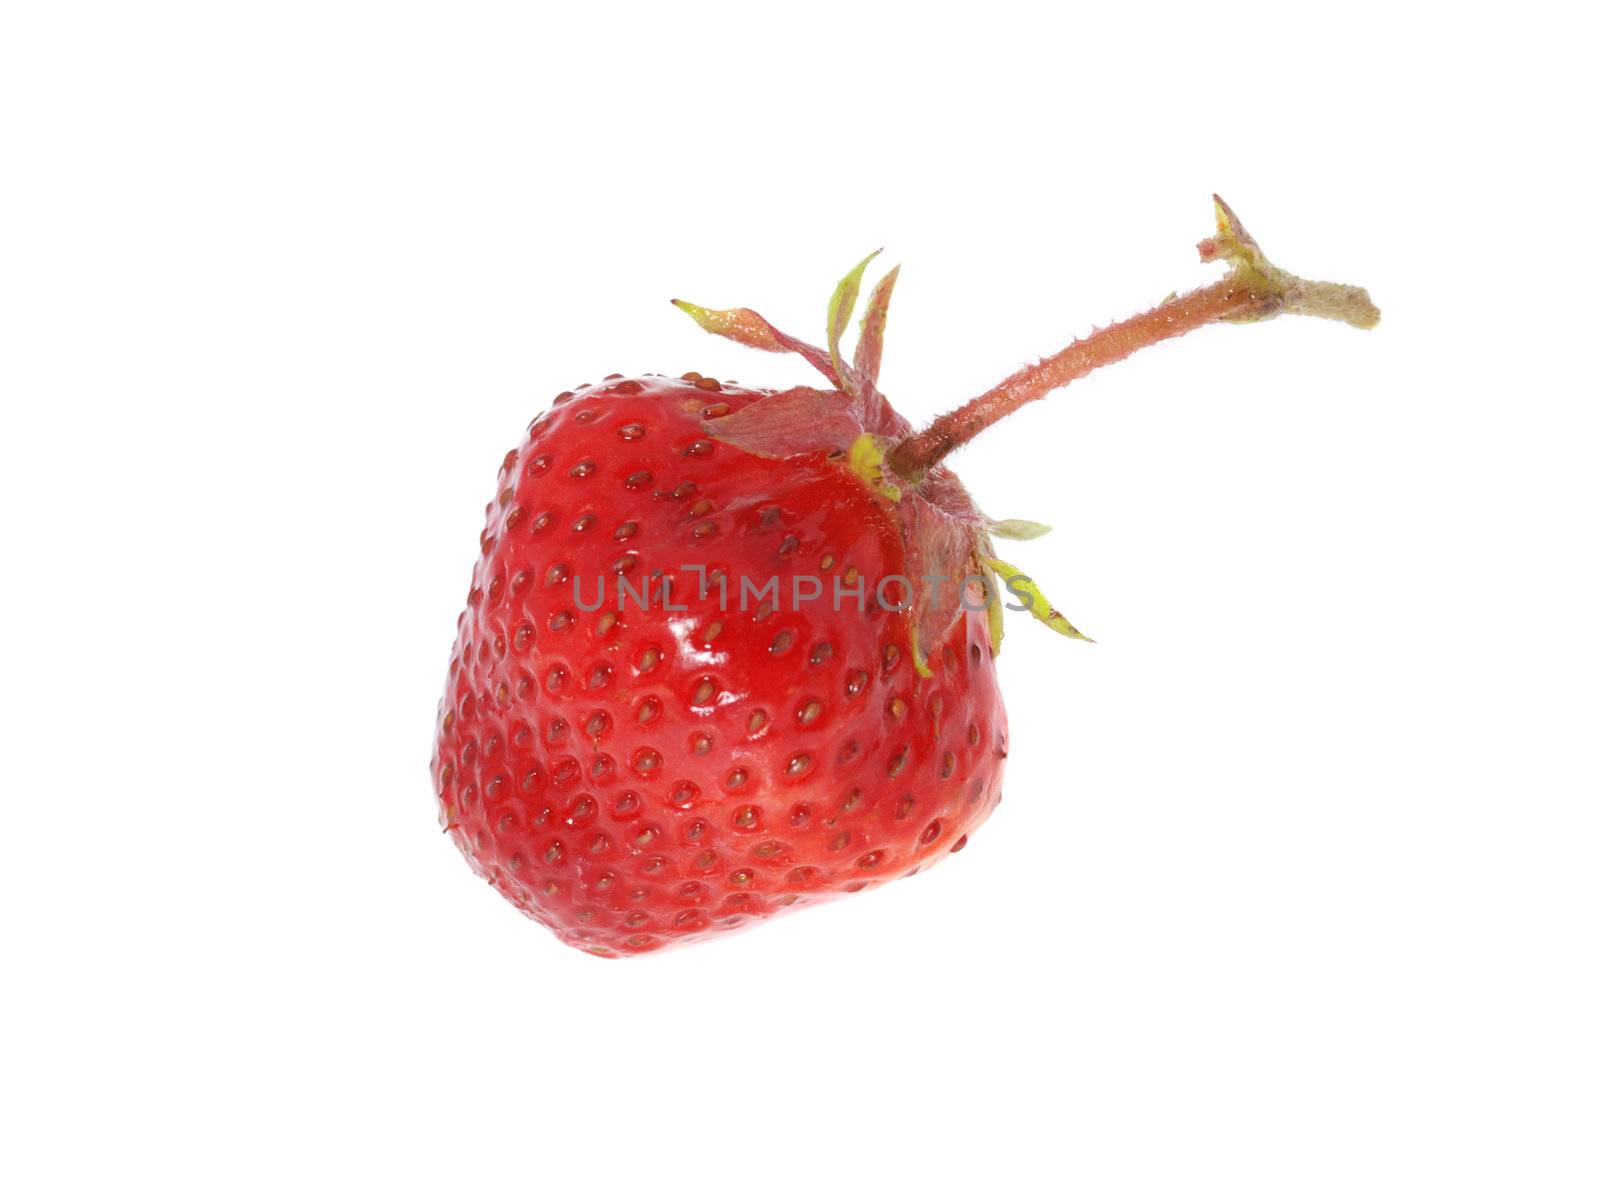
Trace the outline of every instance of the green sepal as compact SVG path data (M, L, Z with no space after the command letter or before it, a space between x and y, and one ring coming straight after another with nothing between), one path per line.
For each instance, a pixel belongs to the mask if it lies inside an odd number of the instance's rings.
M864 272L871 261L881 253L881 249L872 252L841 279L829 300L827 316L828 350L832 363L837 385L853 395L859 395L861 391L854 370L844 362L839 346L840 341L853 313Z
M989 534L997 538L1022 541L1037 539L1052 531L1050 525L1022 519L1005 519L991 522L985 527Z
M1004 634L1004 610L997 579L989 568L985 565L984 577L987 619L989 630L992 656L998 655Z
M1080 640L1093 641L1074 626L1058 611L1053 608L1035 582L1014 566L991 556L986 555L981 558L985 564L996 572L1012 592L1026 599L1024 603L1029 613L1055 632ZM995 606L991 599L991 612Z
M700 327L708 332L758 350L777 352L791 352L804 358L836 387L843 388L833 359L821 349L780 331L761 315L747 308L718 310L702 307L680 299L672 299L672 304L690 316Z
M869 385L876 385L881 365L888 308L901 267L897 265L874 286L858 328L859 332L854 357L854 367L862 380Z

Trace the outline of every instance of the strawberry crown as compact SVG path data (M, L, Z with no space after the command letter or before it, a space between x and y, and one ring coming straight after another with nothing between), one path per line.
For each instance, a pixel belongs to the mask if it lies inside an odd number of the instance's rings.
M732 443L768 456L786 456L820 446L848 454L851 469L898 514L909 553L927 558L936 573L947 574L957 556L988 581L992 644L999 649L1001 615L994 578L997 573L1041 622L1068 637L1085 637L1050 606L1035 584L1013 566L995 558L990 538L1032 539L1049 529L1020 520L992 521L975 509L961 484L941 464L952 451L995 422L1061 386L1147 346L1215 322L1246 323L1291 313L1329 319L1367 330L1377 325L1380 313L1361 287L1303 279L1271 263L1227 203L1214 195L1215 234L1197 245L1201 261L1224 260L1230 273L1216 284L1164 299L1158 306L1081 338L1055 354L1022 369L983 394L914 432L877 388L888 307L900 269L897 265L874 287L861 320L852 363L844 360L839 345L856 305L865 271L882 250L869 254L839 281L827 306L827 349L790 337L751 309L713 310L675 299L674 303L706 331L759 350L797 353L823 375L834 391L798 388L754 404L706 426ZM926 634L933 618L913 618Z
M760 351L793 353L805 359L837 390L861 402L863 420L873 432L901 434L909 430L907 423L894 412L877 388L888 310L901 267L897 265L881 278L871 292L858 329L858 336L852 362L845 362L839 345L854 312L867 266L882 253L881 248L866 256L838 282L829 300L827 310L827 346L825 350L777 329L763 316L748 308L713 310L677 298L671 301L706 331Z

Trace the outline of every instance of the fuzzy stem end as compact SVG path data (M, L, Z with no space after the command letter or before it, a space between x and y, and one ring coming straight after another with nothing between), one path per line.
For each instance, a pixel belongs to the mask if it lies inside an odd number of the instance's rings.
M1212 322L1253 323L1285 314L1325 318L1368 330L1378 325L1380 313L1362 287L1303 279L1270 263L1226 203L1214 196L1217 233L1197 246L1203 261L1224 260L1232 272L1220 282L1168 299L1158 306L1090 334L1061 351L1013 374L995 387L901 441L888 455L888 468L913 485L954 450L997 421L1059 387L1165 339L1174 338Z

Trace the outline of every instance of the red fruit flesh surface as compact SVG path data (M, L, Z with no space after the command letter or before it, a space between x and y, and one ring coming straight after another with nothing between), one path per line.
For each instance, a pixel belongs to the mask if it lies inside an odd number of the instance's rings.
M706 423L774 395L704 380L647 377L564 394L503 464L451 660L432 768L442 822L475 870L521 910L570 944L605 956L630 955L721 933L799 906L898 879L959 848L999 801L1007 734L985 613L961 610L941 634L924 636L928 677L916 671L908 616L879 606L873 588L892 574L916 579L894 511L837 450L766 458L709 435ZM618 572L637 588L656 569L670 574L672 611L618 594ZM778 575L782 592L776 609L751 595L741 608L741 580L758 587ZM794 607L791 576L818 576L823 598ZM834 583L865 583L866 606L831 599Z

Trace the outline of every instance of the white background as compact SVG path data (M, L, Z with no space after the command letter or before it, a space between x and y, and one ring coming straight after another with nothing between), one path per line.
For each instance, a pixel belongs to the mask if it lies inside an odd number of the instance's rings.
M0 17L0 497L5 513L4 974L0 1167L19 1173L556 1173L1591 1174L1597 1171L1597 646L1592 39L1543 4L1411 14L1405 5L1042 5L13 4ZM814 337L833 281L872 246L905 263L888 336L886 389L922 420L1093 326L1215 277L1194 259L1220 190L1276 261L1314 276L1367 283L1386 315L1371 335L1305 319L1203 331L1061 392L975 443L955 464L990 512L1051 520L1053 535L1011 553L1100 644L1090 648L1014 622L1002 668L1014 736L1004 804L965 854L923 877L676 954L606 963L566 949L478 883L437 828L427 769L435 704L497 462L553 393L612 372L699 370L756 384L805 380L804 365L702 336L666 300L753 306Z

